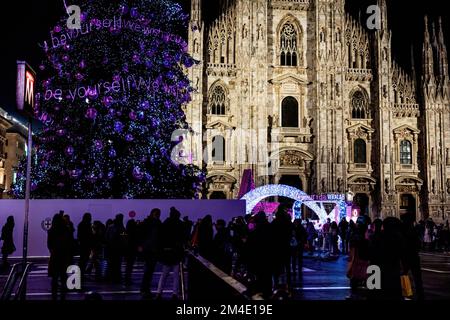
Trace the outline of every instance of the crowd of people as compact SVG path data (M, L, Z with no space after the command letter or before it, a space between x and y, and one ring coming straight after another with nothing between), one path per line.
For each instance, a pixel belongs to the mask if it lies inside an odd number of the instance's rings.
M420 237L422 244L422 250L427 251L450 252L450 233L449 222L447 219L446 223L436 224L431 217L426 220L421 220L415 224L415 228Z
M93 222L91 213L85 213L76 229L68 214L61 211L54 215L48 234L47 244L50 254L48 273L51 278L52 298L57 299L59 289L63 299L66 292L67 267L77 262L84 279L91 277L96 281L106 281L131 285L133 269L137 260L143 261L145 270L139 287L144 298L152 298L151 285L157 263L162 264L162 274L158 283L156 299L160 299L162 291L170 273L173 273L173 299L179 299L179 274L185 262L185 250L189 249L207 259L223 271L244 282L249 288L251 294L260 294L267 299L273 298L274 291L289 293L294 278L301 274L304 256L314 255L315 251L333 256L348 255L348 275L352 291L351 299L365 292L366 298L401 299L403 295L400 280L401 275L411 275L416 299L423 299L424 294L421 277L419 250L449 250L449 232L448 223L438 227L431 219L417 223L407 214L398 219L392 217L372 221L368 216L359 217L355 222L344 218L338 223L328 220L318 229L312 221L299 219L292 221L288 207L280 205L271 222L263 211L251 216L234 218L230 221L218 220L214 222L209 214L194 223L187 216L181 220L181 213L173 206L166 221L161 221L161 210L156 208L142 221L131 219L124 225L124 214L117 214L114 219L108 219L105 224L97 220ZM7 258L15 249L12 236L14 218L9 216L1 235L3 241L2 252L4 265ZM364 288L368 276L366 268L370 265L379 266L381 271L381 289L368 293ZM122 273L122 262L126 267ZM80 256L76 262L74 256Z

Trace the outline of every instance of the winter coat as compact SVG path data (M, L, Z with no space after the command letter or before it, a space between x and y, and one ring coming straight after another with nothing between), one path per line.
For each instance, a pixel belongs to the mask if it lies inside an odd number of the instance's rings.
M9 255L16 251L16 248L14 244L13 237L13 233L14 225L12 224L8 224L8 223L3 226L1 234L1 240L3 240L3 244L1 249L1 253L4 254Z

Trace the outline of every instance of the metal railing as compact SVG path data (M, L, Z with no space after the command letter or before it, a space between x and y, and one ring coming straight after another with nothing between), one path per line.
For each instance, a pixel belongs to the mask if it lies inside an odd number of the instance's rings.
M22 263L18 263L14 264L10 272L1 296L0 301L15 300L26 300L26 287L28 274L31 272L32 263L28 263L24 264Z
M188 253L188 288L187 292L189 301L243 301L260 300L250 296L248 288L240 282L218 268L212 263L199 255L198 255L190 251Z

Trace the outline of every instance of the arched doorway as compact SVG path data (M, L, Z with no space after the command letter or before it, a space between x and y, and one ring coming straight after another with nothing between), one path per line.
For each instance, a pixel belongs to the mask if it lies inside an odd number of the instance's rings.
M416 221L416 198L411 194L401 194L400 197L400 216L407 215L409 215L412 219L412 221Z
M354 196L353 201L354 205L358 206L360 209L360 215L369 215L369 197L367 194L363 193L358 193Z
M297 175L282 175L279 181L279 184L281 184L293 187L298 189L303 190L303 187L302 182L299 176Z
M215 191L211 193L210 198L211 199L227 199L227 198L224 192L220 191Z
M299 176L297 175L282 175L279 181L279 184L288 186L299 189L299 190L303 190L302 182ZM282 204L290 208L294 205L295 201L293 199L284 197L278 197L277 201L281 204Z

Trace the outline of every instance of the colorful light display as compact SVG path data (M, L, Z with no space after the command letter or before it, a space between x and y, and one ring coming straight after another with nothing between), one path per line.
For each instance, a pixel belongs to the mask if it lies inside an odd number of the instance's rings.
M277 184L279 185L268 185L257 188L251 191L242 197L241 200L246 200L246 214L251 214L254 207L262 200L268 197L275 196L279 196L289 198L297 201L301 201L308 207L312 210L320 217L326 217L327 214L324 208L317 205L317 203L309 196L304 192L291 186L283 185Z
M188 17L176 2L165 0L149 0L135 1L83 0L78 2L82 12L81 30L69 30L66 26L67 16L62 17L58 24L50 33L50 41L43 46L46 56L39 68L42 82L36 85L37 96L33 115L43 123L42 130L35 133L36 149L31 172L34 198L114 198L118 199L167 198L197 198L206 174L199 168L189 164L178 164L171 161L171 151L180 143L172 140L172 133L179 129L190 130L182 106L190 101L192 88L184 70L196 63L187 52L187 44L180 35L187 27ZM16 183L12 188L14 197L22 198L24 194L25 178L25 166L23 161L19 166ZM135 3L134 7L128 7L129 3Z

